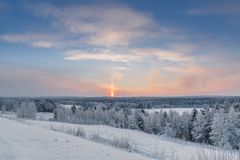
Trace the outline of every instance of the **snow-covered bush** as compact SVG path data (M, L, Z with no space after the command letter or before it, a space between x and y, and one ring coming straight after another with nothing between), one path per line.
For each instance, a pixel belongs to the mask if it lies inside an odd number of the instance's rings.
M22 102L18 108L17 107L17 112L16 114L18 118L21 118L34 119L36 118L36 114L37 112L36 105L32 102L28 102L28 101L26 102Z
M85 138L86 136L86 134L83 128L80 127L76 129L74 133L74 135L80 137Z
M50 128L48 129L55 131L62 132L72 135L84 138L86 138L86 134L85 130L81 127L75 128L77 129L73 129L69 128L63 126L65 125L59 126L50 125Z
M197 153L196 157L192 158L195 160L240 160L240 153L227 151L219 150L201 150Z
M130 150L132 149L132 145L130 144L130 140L126 138L122 137L121 138L115 137L114 138L112 142L112 145L119 148L122 148Z
M89 136L89 138L90 140L100 143L111 145L115 147L125 149L131 151L136 150L136 146L134 144L130 143L130 140L124 137L115 137L111 140L112 139L107 139L103 137L101 137L98 133L94 133Z
M155 152L150 156L153 158L159 160L167 160L167 158L166 154L164 150L155 149Z
M89 134L89 139L96 142L102 143L106 143L105 139L104 139L101 137L100 137L99 133L94 133L90 135Z

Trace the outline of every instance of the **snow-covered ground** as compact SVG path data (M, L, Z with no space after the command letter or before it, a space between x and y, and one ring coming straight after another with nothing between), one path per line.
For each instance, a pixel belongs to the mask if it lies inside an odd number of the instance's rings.
M63 104L61 104L61 107L71 109L72 106L73 108L73 105ZM77 105L74 106L77 108L81 108L83 106Z
M138 131L134 130L114 128L112 127L101 125L82 125L65 123L45 121L40 121L26 120L23 122L29 125L37 127L39 128L52 129L67 133L71 130L76 130L77 128L81 128L85 131L87 138L94 134L99 134L101 138L112 140L115 138L124 138L129 140L131 144L134 144L136 152L144 156L151 157L162 155L164 154L167 160L171 160L175 159L182 160L192 160L192 158L197 156L201 152L211 153L215 150L209 146L206 146L198 144L190 143L178 140L169 139L165 137L153 135Z
M212 155L216 154L215 149L209 146L201 145L168 138L161 136L153 135L134 130L114 128L112 127L101 125L82 125L49 121L27 120L19 120L23 123L16 122L20 121L12 115L3 115L4 117L14 119L16 120L9 120L0 118L0 159L8 160L17 159L15 160L46 159L59 159L57 160L66 159L72 160L79 159L87 159L91 160L100 159L112 159L110 160L119 159L123 160L132 159L143 159L152 158L159 159L159 157L164 157L164 160L192 160L202 153L205 154ZM98 134L102 138L111 141L117 138L118 139L124 138L129 140L129 143L133 145L135 154L127 152L127 150L116 148L101 144L92 142L88 139L94 134ZM71 131L79 128L85 131L86 135L85 139L67 134ZM230 160L240 160L236 158L228 159Z
M83 139L82 138L73 136L58 132L56 132L39 127L36 127L33 122L33 126L26 125L13 120L9 120L4 118L0 118L0 160L150 160L150 159L139 154L129 152L112 147L100 144ZM49 122L43 122L34 121L38 124L52 124Z
M194 108L163 108L159 109L145 109L145 111L149 113L160 112L162 109L163 113L165 110L166 112L175 111L179 113L180 115L184 112L186 112L191 113ZM200 111L201 108L195 108L199 111Z
M49 120L53 118L54 116L54 114L53 113L45 112L38 112L36 116L36 119L39 120Z

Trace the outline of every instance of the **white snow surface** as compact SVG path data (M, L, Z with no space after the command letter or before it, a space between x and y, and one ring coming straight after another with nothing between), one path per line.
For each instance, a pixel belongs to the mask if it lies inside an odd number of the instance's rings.
M130 143L136 145L136 152L144 156L151 157L157 154L158 155L165 154L167 160L171 160L175 159L182 160L191 160L195 157L201 152L207 152L210 154L215 150L214 148L206 145L203 145L167 138L163 136L152 135L140 131L125 129L116 128L103 125L83 125L66 123L47 121L41 121L25 120L24 123L32 126L45 128L48 129L55 129L61 132L67 133L71 130L75 130L77 128L82 128L86 132L86 136L89 137L93 134L97 133L103 138L111 140L115 138L124 138L129 139Z
M213 155L216 150L217 149L206 145L197 144L169 138L162 136L148 134L140 131L116 128L103 125L85 125L65 123L49 121L23 120L19 120L23 123L16 122L18 121L0 118L0 160L49 160L67 160L93 160L97 159L112 160L119 159L123 160L146 159L155 157L164 153L165 157L165 160L191 160L199 154L204 152L208 154ZM131 153L124 150L86 140L92 135L97 133L101 137L105 139L112 140L115 138L125 138L129 140L129 142L135 146L135 153ZM86 134L86 139L66 134L71 130L75 130L82 127ZM7 118L15 118L12 116L4 116ZM237 155L236 158L230 160L237 160ZM54 129L58 131L50 131Z
M184 113L182 112L186 112L191 113L192 112L194 108L161 108L159 109L145 109L146 112L151 113L160 112L162 109L163 113L165 110L168 114L170 111L175 111L179 113L180 115ZM195 108L199 111L203 108Z
M53 113L45 112L38 112L36 116L36 119L39 120L49 120L53 118L54 116L54 114Z
M61 107L71 109L71 107L75 106L73 105L65 104L61 104ZM76 109L77 108L83 107L79 105L75 105Z
M79 137L72 136L67 134L53 131L45 129L40 127L36 127L34 124L45 125L51 125L51 122L44 122L32 121L33 126L26 125L13 120L6 119L4 118L0 118L0 160L150 160L150 159L141 155L134 153L132 153L112 147L100 144L83 139Z

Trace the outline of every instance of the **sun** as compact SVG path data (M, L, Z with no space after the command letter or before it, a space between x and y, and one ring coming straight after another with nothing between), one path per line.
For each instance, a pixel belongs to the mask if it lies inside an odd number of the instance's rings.
M111 91L111 97L114 97L114 93L115 92Z
M115 86L111 85L110 92L110 96L113 97L115 96L114 91L114 87Z

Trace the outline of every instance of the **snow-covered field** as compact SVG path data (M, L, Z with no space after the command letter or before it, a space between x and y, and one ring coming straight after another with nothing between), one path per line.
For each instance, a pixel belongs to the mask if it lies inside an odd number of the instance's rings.
M93 142L77 137L58 132L56 132L39 127L36 127L35 125L31 126L17 122L17 121L0 118L0 160L146 160L150 159L139 154L132 153L109 146L104 145ZM48 121L44 124L50 124ZM37 125L37 123L39 122L35 121Z
M2 115L8 119L0 118L0 159L7 160L44 160L53 159L63 160L67 159L72 160L78 159L76 160L86 159L90 160L101 159L112 160L119 159L123 160L132 159L159 159L164 157L164 160L191 160L201 153L213 155L215 153L215 149L209 146L201 145L168 138L161 136L153 135L134 130L115 128L102 125L82 125L49 121L27 120L21 120L17 119L12 115ZM129 143L134 146L134 154L125 149L116 148L106 145L110 145L92 142L90 137L95 134L97 134L102 138L111 141L123 138L129 140ZM85 139L71 135L69 135L70 131L79 129L80 127L86 134ZM230 160L240 160L236 158L228 159ZM46 113L43 117L48 117ZM14 120L9 120L9 118Z
M198 146L191 144L186 144L188 143L183 144L178 142L172 142L167 139L155 135L151 135L143 132L125 129L114 128L112 127L101 125L81 125L65 123L56 122L38 121L34 121L28 120L24 122L30 125L49 129L62 130L63 132L67 132L73 129L75 129L79 127L83 128L87 135L88 136L98 133L101 137L108 139L113 139L117 137L119 138L123 137L129 139L131 143L135 144L136 148L138 152L143 154L149 156L153 155L157 153L161 154L163 151L166 156L170 158L173 154L175 157L179 157L179 160L189 160L200 150L200 146Z
M47 121L22 120L22 122L32 127L36 127L36 130L40 128L50 130L56 130L59 132L69 133L69 131L78 129L79 127L85 131L87 140L91 135L98 133L101 138L112 140L115 138L124 138L129 140L129 143L134 144L135 148L135 152L143 156L148 157L154 157L162 155L168 160L173 160L174 158L180 160L190 160L194 157L201 152L205 151L211 153L214 149L207 146L202 145L198 144L190 143L178 140L169 139L165 137L153 135L138 131L126 129L122 129L101 125L83 125L66 123ZM110 149L109 153L113 152ZM57 138L61 140L61 137ZM66 146L66 148L68 147L70 146ZM63 145L66 143L62 144Z
M149 113L160 112L162 109L163 113L165 110L166 112L175 111L179 113L180 115L184 112L186 112L191 113L194 108L163 108L159 109L145 109L145 111ZM195 108L199 111L200 111L201 108Z

